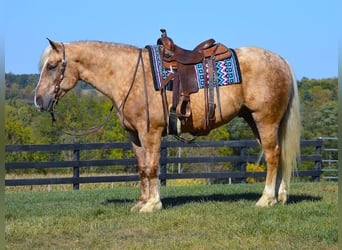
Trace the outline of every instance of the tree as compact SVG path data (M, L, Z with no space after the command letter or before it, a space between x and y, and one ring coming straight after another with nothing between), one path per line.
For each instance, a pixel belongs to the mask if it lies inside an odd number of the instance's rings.
M298 84L300 97L302 122L302 138L309 139L316 138L320 136L326 136L334 134L337 134L337 121L334 119L337 118L337 78L314 80L305 78Z
M11 132L11 138L15 138L14 133L16 127L31 128L32 131L30 136L21 138L18 142L25 143L47 143L102 142L123 141L127 141L127 134L121 126L116 116L113 113L109 121L102 127L92 133L88 133L88 128L99 126L105 121L109 113L112 103L108 98L102 96L98 96L96 90L90 88L85 82L80 82L78 90L70 92L58 103L55 114L58 121L52 126L50 114L46 113L41 113L37 112L33 104L33 89L36 85L40 76L36 74L24 75L6 74L6 109L8 109L6 123L17 122ZM304 78L298 82L301 108L302 124L303 129L302 134L302 138L311 139L321 136L333 135L337 133L337 124L336 120L337 114L337 78L319 79L312 79ZM242 118L236 117L229 124L212 131L208 136L199 138L199 140L228 140L255 139L254 135L248 125ZM83 136L70 136L64 132L71 132L71 134L80 134ZM7 142L14 143L15 139ZM19 129L17 134L20 135Z
M338 106L336 101L329 101L318 108L313 114L313 123L312 128L314 133L316 137L337 137L338 127Z

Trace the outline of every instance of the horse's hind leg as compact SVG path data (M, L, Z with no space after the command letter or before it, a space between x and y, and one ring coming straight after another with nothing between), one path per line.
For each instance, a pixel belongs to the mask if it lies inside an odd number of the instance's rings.
M264 151L265 158L267 165L267 170L265 186L262 196L256 204L258 206L264 207L271 206L277 203L276 192L276 184L279 164L280 154L280 148L277 136L278 130L278 124L263 125L257 124L259 133L260 134L261 144Z

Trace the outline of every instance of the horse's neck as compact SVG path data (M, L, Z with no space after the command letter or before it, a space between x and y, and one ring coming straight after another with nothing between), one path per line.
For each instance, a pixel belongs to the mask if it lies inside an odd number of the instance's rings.
M131 46L125 45L101 43L93 42L95 43L79 43L77 51L74 60L77 61L79 75L80 79L90 84L99 91L113 100L116 104L120 103L127 92L130 86L137 63L139 52L137 48Z

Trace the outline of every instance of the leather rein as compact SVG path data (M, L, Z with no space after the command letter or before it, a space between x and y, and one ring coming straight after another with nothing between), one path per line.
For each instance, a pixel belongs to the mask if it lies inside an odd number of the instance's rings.
M133 88L136 78L139 67L140 62L142 66L142 71L144 83L144 90L146 109L146 118L147 128L147 132L149 132L150 126L150 120L149 105L147 89L146 80L146 76L144 62L142 54L142 50L140 47L138 57L133 76L131 84L129 89L125 97L120 105L117 109L117 112L121 110L122 116L121 122L124 128L125 127L125 121L124 110L127 100Z

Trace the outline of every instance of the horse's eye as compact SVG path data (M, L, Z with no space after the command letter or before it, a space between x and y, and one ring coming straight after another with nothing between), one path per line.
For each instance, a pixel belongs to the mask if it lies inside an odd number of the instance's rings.
M47 67L48 70L51 71L55 71L57 67L57 64L52 64L54 65L48 64Z

